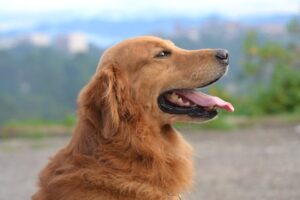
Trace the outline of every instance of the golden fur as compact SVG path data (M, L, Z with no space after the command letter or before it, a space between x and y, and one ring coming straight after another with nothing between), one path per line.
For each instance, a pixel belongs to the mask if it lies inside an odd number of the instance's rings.
M78 101L78 121L72 138L68 145L58 152L41 172L39 176L39 190L31 199L36 200L162 200L179 199L175 196L190 187L193 171L190 146L177 131L172 128L171 124L176 121L195 120L187 116L173 115L162 112L157 105L157 97L164 91L177 88L193 88L210 82L225 73L225 69L219 67L212 50L201 50L189 51L178 48L172 42L153 37L142 37L127 40L109 49L103 54L96 73L80 93ZM165 59L155 59L154 55L165 49L172 50L172 56Z

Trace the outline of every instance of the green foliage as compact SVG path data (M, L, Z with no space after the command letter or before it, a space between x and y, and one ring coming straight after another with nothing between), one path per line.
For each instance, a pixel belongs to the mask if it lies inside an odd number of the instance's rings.
M298 34L299 36L300 32L300 18L298 17L296 17L290 21L287 27L288 31L292 34Z
M36 48L28 46L22 46L12 49L0 51L0 124L12 120L40 119L49 120L64 120L64 117L69 116L73 114L76 106L76 99L79 91L95 71L101 51L97 49L93 48L87 53L81 54L71 55L52 48Z
M74 126L76 122L76 118L75 115L70 115L66 116L62 121L62 124L68 127L70 127Z
M255 56L257 52L258 40L258 36L256 32L252 31L251 31L247 33L244 43L243 48L244 46L245 55L248 56Z
M236 125L229 120L230 119L221 115L224 113L220 113L221 117L219 117L215 119L208 122L202 123L177 123L175 124L175 128L180 129L199 130L203 129L204 130L231 130L236 128Z
M25 120L15 119L6 121L3 125L5 127L13 128L14 127L48 127L60 125L66 127L70 127L74 126L76 122L76 118L75 115L67 115L65 118L61 119L45 119L41 118L33 119L23 119Z
M259 105L263 113L270 114L277 114L286 112L287 113L300 113L300 103L299 105L300 99L300 71L290 68L279 65L275 70L272 78L271 85L268 90L265 90L260 93L257 100L257 105Z
M10 128L14 127L18 127L23 126L21 127L36 126L34 127L41 126L46 126L55 125L59 123L57 122L48 120L40 118L36 119L31 119L19 120L15 119L11 120L5 122L4 126L6 127L10 127Z
M202 126L200 126L204 129L208 129L221 130L231 130L236 128L236 125L229 120L229 118L227 118L223 116L222 117L223 113L220 113L221 116L214 120L210 122L202 124Z
M246 93L242 93L241 97L237 97L235 101L238 106L237 112L240 114L255 115L266 115L285 113L299 113L300 108L299 104L300 100L300 70L299 55L300 43L296 43L299 41L300 35L293 35L300 30L300 21L295 19L289 24L288 29L292 35L290 37L291 41L287 44L269 40L263 43L259 43L255 33L249 33L245 41L244 50L245 54L244 69L244 81L248 80L248 84L245 89Z
M262 63L263 62L267 63L270 62L275 62L280 60L281 61L286 62L287 60L288 55L286 52L287 48L286 50L281 44L274 42L269 42L271 41L267 42L264 45L260 46L259 50L258 55Z

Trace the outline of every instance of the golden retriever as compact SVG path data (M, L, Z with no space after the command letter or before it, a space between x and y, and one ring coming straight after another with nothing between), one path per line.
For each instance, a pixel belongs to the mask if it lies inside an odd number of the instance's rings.
M228 51L208 49L189 51L177 47L170 41L155 37L147 36L127 40L110 48L103 54L95 74L89 82L80 93L78 103L78 121L72 138L68 145L58 152L41 172L39 176L39 190L33 195L32 200L171 200L180 199L180 194L190 186L193 170L191 155L191 147L171 125L177 121L193 121L200 122L214 118L217 114L216 108L222 108L233 112L233 106L219 98L199 92L195 88L204 87L216 81L224 75L227 70L228 62Z

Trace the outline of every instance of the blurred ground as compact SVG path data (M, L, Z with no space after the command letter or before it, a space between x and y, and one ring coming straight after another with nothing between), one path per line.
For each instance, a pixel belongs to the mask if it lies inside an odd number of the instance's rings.
M222 133L213 131L191 131L183 130L181 131L194 147L195 152L196 174L194 187L190 193L185 195L183 199L194 200L300 200L300 127L294 126L282 127L260 127L244 130L239 130ZM1 139L0 144L0 200L21 200L30 199L31 194L36 190L35 185L37 178L37 174L42 167L46 164L48 157L54 153L68 141L68 137L50 137L52 138L34 139Z

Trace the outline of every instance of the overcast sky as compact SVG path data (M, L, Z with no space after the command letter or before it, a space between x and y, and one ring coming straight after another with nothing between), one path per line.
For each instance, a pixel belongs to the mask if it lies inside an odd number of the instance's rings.
M88 16L99 15L106 18L116 19L123 18L134 18L138 17L151 18L161 16L185 16L189 17L211 14L216 14L225 15L229 17L235 17L248 15L282 13L297 13L300 9L300 0L176 0L96 0L25 0L0 0L0 13L4 13L10 15L22 15L57 12L69 12L71 11L80 15Z

